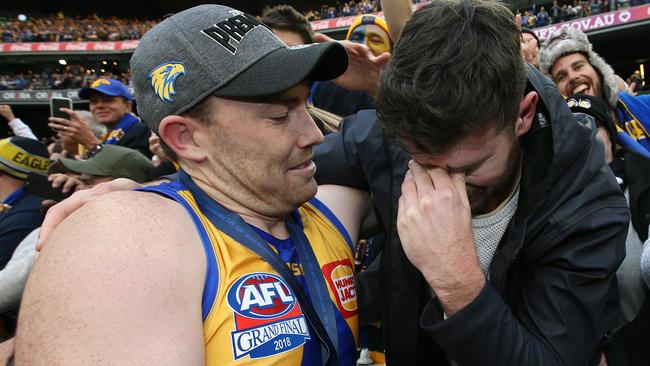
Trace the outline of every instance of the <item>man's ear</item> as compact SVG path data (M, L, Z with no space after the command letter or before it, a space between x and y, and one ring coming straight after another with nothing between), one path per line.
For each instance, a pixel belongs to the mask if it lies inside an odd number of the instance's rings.
M529 131L535 116L535 113L538 100L538 94L535 92L530 92L524 96L520 102L518 118L515 125L515 132L517 137L521 136L525 134Z
M175 115L169 115L162 120L159 129L159 136L177 155L181 159L199 163L207 160L207 153L195 139L195 134L198 129L206 127L200 125L197 121L181 116Z

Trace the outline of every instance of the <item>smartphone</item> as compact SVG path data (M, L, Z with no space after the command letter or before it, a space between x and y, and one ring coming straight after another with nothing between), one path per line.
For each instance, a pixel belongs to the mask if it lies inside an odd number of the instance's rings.
M74 193L74 191L69 192L65 193L62 192L62 187L54 188L52 187L52 183L48 181L46 176L36 173L29 173L24 188L26 192L43 198L52 200L57 201L61 201L68 197Z
M60 108L67 108L71 110L73 109L72 99L68 98L56 97L52 97L50 100L50 104L51 116L60 118L69 119L69 115L64 112L60 111Z

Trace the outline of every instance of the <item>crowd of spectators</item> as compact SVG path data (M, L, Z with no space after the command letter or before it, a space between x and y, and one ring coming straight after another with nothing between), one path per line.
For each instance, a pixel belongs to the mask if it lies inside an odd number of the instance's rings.
M48 69L42 72L33 72L31 69L24 72L9 74L0 74L0 90L49 90L78 89L89 85L98 78L108 78L117 79L129 86L130 78L130 71L123 73L114 73L109 71L99 72L76 65L53 71Z
M552 24L599 14L617 10L650 2L647 0L569 0L561 1L555 0L551 3L545 4L534 4L531 9L525 10L522 12L518 10L516 14L521 15L521 23L523 27L531 28L542 27Z
M1 42L55 42L78 41L111 41L139 39L146 31L158 22L157 20L126 19L115 17L102 18L95 14L83 17L79 16L69 16L59 13L45 17L28 17L0 20L1 34ZM570 0L560 1L556 0L551 4L534 4L532 8L520 12L523 26L530 28L540 27L559 22L616 10L623 7L633 6L648 2L648 0ZM349 1L338 1L333 5L323 4L320 10L312 10L302 13L310 21L372 13L382 10L379 0L351 0ZM414 4L424 0L413 0Z
M1 41L6 43L13 42L57 42L80 41L111 41L139 39L146 31L159 21L154 19L149 20L129 19L114 17L103 18L95 14L83 17L79 16L67 16L61 12L47 17L24 18L0 21L1 33Z
M30 18L24 21L18 20L0 21L2 29L2 42L73 41L107 41L131 39L137 39L158 21L155 20L119 19L115 17L101 18L96 15L85 17L69 17L60 12L52 16L41 18ZM68 66L64 70L56 71L46 70L42 72L27 71L18 73L0 73L0 90L31 90L74 89L86 86L99 77L115 78L129 85L130 72L119 74L108 72L99 72L80 66ZM522 27L533 28L542 27L551 24L617 10L626 7L639 5L650 0L554 0L552 4L533 5L531 9L516 12L521 16ZM302 14L310 21L365 14L379 11L381 6L379 0L352 0L345 2L337 1L335 5L323 5L320 10L312 10ZM415 4L422 0L412 0Z
M342 2L337 1L335 5L328 5L326 4L322 5L320 10L311 10L304 13L305 17L310 21L314 20L329 19L341 17L352 16L371 13L379 11L381 5L378 0L351 0Z

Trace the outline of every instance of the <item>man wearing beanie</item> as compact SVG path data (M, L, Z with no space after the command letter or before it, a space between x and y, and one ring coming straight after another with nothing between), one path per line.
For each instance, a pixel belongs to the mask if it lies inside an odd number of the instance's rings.
M48 158L48 152L45 146L36 140L20 137L14 137L0 140L0 199L1 203L0 210L0 270L4 267L11 257L12 253L21 240L34 229L40 226L43 219L40 209L41 200L43 199L24 192L24 185L29 173L37 173L45 175L50 162Z
M579 93L600 97L605 100L614 113L617 130L625 132L617 136L617 143L629 150L650 158L650 95L633 96L627 92L624 82L619 77L615 75L613 70L593 49L592 45L584 33L573 28L565 27L553 32L545 42L540 53L540 70L554 81L562 94L566 97Z
M307 82L338 78L347 70L347 54L342 45L332 42L289 47L254 17L223 5L202 5L175 14L152 28L141 39L130 61L140 116L160 137L163 148L180 166L179 181L134 191L115 192L98 198L69 216L50 238L34 266L22 302L16 341L16 364L37 365L90 363L144 365L352 365L356 359L358 317L352 251L362 215L368 207L368 196L347 188L334 197L327 188L319 189L317 201L313 147L324 138L306 111ZM357 202L358 211L346 209Z
M133 98L129 90L119 80L102 78L96 80L89 86L82 88L79 93L80 98L89 100L90 110L95 120L107 127L107 133L101 138L96 137L86 123L73 111L63 111L69 115L69 119L50 117L49 127L59 132L60 136L84 147L87 158L101 151L104 145L114 144L134 149L148 157L153 156L149 149L148 139L151 133L148 127L137 117L131 113L132 103Z
M333 81L316 82L312 84L309 99L309 103L316 107L343 117L353 114L365 109L375 109L373 98L377 91L369 87L368 80L374 80L369 77L359 81L353 87L361 89L347 89L352 85L344 87ZM391 40L386 21L382 18L372 15L359 15L353 22L347 31L346 40L367 46L370 53L375 57L388 61L393 42Z

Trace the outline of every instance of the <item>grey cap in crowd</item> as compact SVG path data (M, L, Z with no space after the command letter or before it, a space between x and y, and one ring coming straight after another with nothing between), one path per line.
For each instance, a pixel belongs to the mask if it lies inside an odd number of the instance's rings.
M251 16L231 8L219 5L200 5L171 16L149 30L141 39L130 61L139 113L153 131L157 131L161 120L168 115L183 113L210 95L229 97L255 97L275 94L286 90L305 80L329 80L340 76L347 68L348 59L345 49L336 42L288 47L269 29Z

